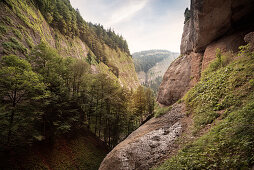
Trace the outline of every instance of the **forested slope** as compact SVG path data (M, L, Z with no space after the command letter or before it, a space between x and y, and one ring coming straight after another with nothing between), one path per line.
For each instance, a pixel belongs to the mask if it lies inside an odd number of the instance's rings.
M145 51L137 52L132 54L136 72L137 72L140 83L146 86L151 88L155 92L157 92L157 90L162 80L162 78L168 67L173 60L178 57L179 54L165 50L147 50L149 51Z
M15 0L5 0L0 2L0 135L0 144L1 158L1 165L12 169L15 164L7 162L16 162L10 158L24 157L24 164L33 168L38 166L29 160L34 156L37 164L48 165L47 169L62 169L63 164L73 160L85 158L89 161L82 160L75 163L76 168L85 168L97 167L103 157L106 153L105 148L110 148L114 146L140 125L147 116L152 114L153 108L153 93L148 89L140 87L126 41L110 29L106 30L100 25L94 25L83 20L78 11L72 8L68 0L58 0L54 1L48 0L27 0L23 1ZM37 147L52 147L52 151L45 149L58 157L64 156L66 151L57 152L56 148L62 146L61 141L66 142L65 148L73 151L75 145L77 151L72 158L68 157L67 161L60 159L42 159L44 154L43 150L36 151ZM73 134L81 132L85 132L72 139L65 138ZM96 143L103 142L102 149L96 147ZM92 160L98 157L96 165ZM83 153L83 148L89 150ZM94 136L90 135L92 131Z

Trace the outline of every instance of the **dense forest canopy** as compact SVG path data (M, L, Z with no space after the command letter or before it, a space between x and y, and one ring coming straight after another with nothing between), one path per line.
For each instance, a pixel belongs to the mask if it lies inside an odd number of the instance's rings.
M112 29L105 30L102 25L89 23L83 20L78 10L73 9L68 0L28 0L20 2L13 0L4 0L3 3L29 27L20 25L14 29L13 24L14 20L7 18L1 22L0 32L3 37L11 28L15 32L3 40L4 54L0 59L0 150L10 150L28 146L41 141L48 142L52 142L58 137L64 134L68 134L76 130L87 129L91 131L111 147L117 144L135 129L149 116L153 114L154 98L153 92L149 89L141 86L136 89L129 89L121 86L117 78L119 74L119 68L111 63L108 58L105 48L110 48L116 51L120 51L129 55L129 51L127 43L122 36L117 35ZM38 10L54 30L61 32L61 36L69 38L78 37L88 46L87 58L62 57L58 49L51 46L43 38L39 39L40 43L34 44L28 42L29 48L26 48L21 41L24 32L28 34L27 31L31 25L26 20L31 18L24 16L22 9L28 10ZM96 62L104 62L108 67L104 68L111 70L116 78L103 73L92 74L91 69L91 63L95 56ZM17 2L20 6L15 8ZM58 34L54 35L56 40Z
M129 54L128 44L123 38L123 37L118 35L110 28L106 30L102 25L98 24L87 23L81 16L79 10L72 7L69 0L35 0L33 1L38 8L46 19L47 22L54 28L59 29L62 34L73 37L74 36L78 36L89 45L89 48L93 50L96 56L103 56L101 55L96 55L102 52L103 44L107 44L110 48L116 49L118 48L123 51ZM103 57L102 59L101 61L103 61Z
M141 86L135 91L131 91L120 86L118 82L103 74L91 74L89 65L83 60L69 57L65 58L61 57L55 49L50 47L44 43L42 43L32 49L24 60L14 55L3 56L0 61L0 91L1 99L0 104L1 116L0 114L1 130L1 149L21 146L25 146L34 142L44 140L51 141L59 135L67 133L80 128L87 127L107 143L110 147L114 146L127 135L140 125L146 117L153 113L154 99L152 91Z

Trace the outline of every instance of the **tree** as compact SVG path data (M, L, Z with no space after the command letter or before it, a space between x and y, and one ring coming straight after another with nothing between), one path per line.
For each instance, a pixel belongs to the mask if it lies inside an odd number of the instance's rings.
M25 128L29 128L28 119L31 124L35 122L31 121L40 115L32 114L36 112L34 104L36 100L38 100L46 96L46 86L42 81L42 77L36 73L32 71L31 65L25 60L18 57L14 55L9 56L3 56L0 63L0 94L2 99L1 104L1 108L4 113L1 117L1 121L5 121L7 123L0 128L5 128L1 130L1 135L3 138L7 138L7 147L11 146L12 139L16 137L16 138L25 136L29 136L30 140L34 134L28 129L23 129L24 134L20 134L16 136L13 136L12 133L22 126L23 122L27 126L23 126ZM19 121L15 121L15 116L19 113ZM5 127L6 124L9 128ZM28 111L31 114L27 114ZM8 133L5 133L7 129ZM29 141L28 139L25 140Z
M190 19L191 15L191 11L187 8L186 7L184 14L185 19L184 24Z

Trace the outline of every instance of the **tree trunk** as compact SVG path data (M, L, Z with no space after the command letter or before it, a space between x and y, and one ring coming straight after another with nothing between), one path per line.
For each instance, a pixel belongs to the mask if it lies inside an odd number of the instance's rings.
M10 118L9 128L7 141L7 145L10 146L11 137L12 129L11 131L14 119L16 105L17 93L15 89L12 103L12 108L13 106Z

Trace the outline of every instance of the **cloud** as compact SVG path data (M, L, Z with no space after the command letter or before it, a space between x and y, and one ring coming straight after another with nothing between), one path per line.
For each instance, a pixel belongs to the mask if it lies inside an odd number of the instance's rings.
M110 26L118 23L128 18L130 18L136 14L134 13L136 13L141 10L145 7L149 0L127 0L129 1L124 1L125 3L118 9L114 11L113 12L109 20L109 21L106 22L106 25L110 25Z
M100 23L107 28L112 27L115 31L117 33L121 34L127 40L131 53L143 50L156 49L166 49L172 51L179 52L182 32L183 31L184 13L185 8L189 6L190 0L117 0L70 0L72 4L75 8L79 8L81 14L85 20L95 23Z

